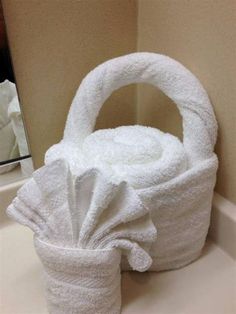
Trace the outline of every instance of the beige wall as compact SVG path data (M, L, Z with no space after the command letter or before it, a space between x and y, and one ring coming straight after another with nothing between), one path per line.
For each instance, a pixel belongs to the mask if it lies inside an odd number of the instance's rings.
M220 168L218 174L217 191L225 197L236 203L236 143L234 139L236 134L235 81L236 27L235 23L236 1L232 0L97 0L68 1L45 0L30 1L4 0L3 2L16 75L33 157L37 168L42 165L44 153L49 146L60 140L68 110L75 91L84 75L91 69L104 60L120 55L135 51L137 41L138 51L152 51L166 54L180 61L196 74L206 88L214 106L219 125L219 137L216 149L220 160ZM139 85L137 91L137 121L142 124L155 126L181 136L181 120L176 108L169 99L154 88L146 85ZM136 116L136 89L133 85L114 93L101 112L97 127L111 127L123 124L134 124Z
M139 0L138 35L138 51L151 51L166 54L180 61L196 74L207 90L212 101L219 124L219 135L216 149L220 162L216 189L221 195L236 203L236 86L235 82L236 72L236 0L231 0ZM177 134L181 133L181 120L176 109L169 99L150 86L139 86L138 91L138 122L159 127Z
M42 1L20 0L4 0L3 3L15 73L22 105L35 167L42 166L44 154L47 148L61 139L68 110L73 96L83 77L98 64L113 57L136 51L136 39L137 23L136 0L98 0L66 1L46 0ZM97 127L112 127L123 124L133 124L135 120L135 86L124 88L112 95L110 99L103 108L98 121Z

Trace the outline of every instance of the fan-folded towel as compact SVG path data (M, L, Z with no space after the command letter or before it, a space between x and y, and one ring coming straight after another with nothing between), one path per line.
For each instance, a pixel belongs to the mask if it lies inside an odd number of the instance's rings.
M133 270L144 271L150 267L152 260L145 250L156 237L156 230L150 218L148 211L143 205L134 189L124 182L113 184L106 176L96 169L91 169L78 176L73 176L64 160L58 160L35 171L32 178L19 190L17 196L7 210L8 215L20 223L29 227L35 232L35 247L45 269L46 294L49 312L55 314L75 313L82 314L105 314L120 314L121 303L120 284L120 262L122 253L126 255Z

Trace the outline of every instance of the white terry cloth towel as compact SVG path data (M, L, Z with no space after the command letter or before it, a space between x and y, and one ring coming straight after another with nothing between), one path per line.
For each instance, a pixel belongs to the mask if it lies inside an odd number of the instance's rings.
M24 125L23 122L21 110L17 93L16 94L9 104L8 111L8 117L10 118L11 122L12 128L14 132L16 139L20 156L25 156L29 155L28 143L27 143ZM32 160L29 158L20 161L21 167L21 171L24 176L29 176L31 175L33 171L33 167Z
M144 52L127 55L110 60L100 65L88 74L82 82L73 100L68 116L63 139L47 151L45 159L46 165L60 157L66 159L69 163L72 173L77 175L88 168L95 167L108 176L116 184L122 181L128 182L138 193L145 206L149 208L153 221L158 230L158 236L150 251L153 259L151 270L163 270L182 266L196 259L200 254L205 241L209 225L213 191L218 163L217 158L213 151L217 134L217 124L212 107L206 92L199 81L191 72L178 62L166 56L153 53ZM175 102L183 119L183 144L175 136L162 132L158 129L141 126L125 126L113 129L93 131L98 113L104 102L114 90L126 85L139 82L149 83L157 87Z
M0 161L5 161L10 159L14 159L19 157L19 153L18 146L15 134L13 128L11 119L8 114L9 105L14 98L17 94L15 84L7 80L3 81L5 82L0 83ZM0 174L11 170L18 164L13 164L0 168Z
M46 285L46 294L49 312L55 314L75 313L82 314L113 314L120 313L121 307L120 280L120 265L121 255L125 254L133 270L144 271L150 267L152 260L146 251L150 245L156 238L156 230L150 218L150 214L144 206L135 190L127 183L123 181L118 184L113 183L98 169L89 169L77 176L72 174L66 161L59 159L35 171L32 178L18 191L17 196L7 210L8 215L20 223L29 227L35 232L35 247L39 257L44 265Z

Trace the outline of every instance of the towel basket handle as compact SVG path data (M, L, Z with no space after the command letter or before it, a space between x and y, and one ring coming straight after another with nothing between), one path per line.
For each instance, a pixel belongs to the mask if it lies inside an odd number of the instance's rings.
M215 145L217 129L217 125L214 113L210 102L206 92L197 78L191 72L178 62L166 56L154 53L135 53L112 59L100 65L90 72L83 80L73 100L68 116L64 133L63 141L68 141L72 144L78 145L82 143L85 138L93 132L97 117L102 106L106 99L110 96L112 92L126 85L133 83L148 83L157 87L176 103L183 120L183 143L190 162L191 163L205 159L211 156Z

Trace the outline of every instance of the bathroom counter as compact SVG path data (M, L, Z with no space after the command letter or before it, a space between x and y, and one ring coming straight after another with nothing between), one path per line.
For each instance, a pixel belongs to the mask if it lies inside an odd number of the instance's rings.
M122 274L122 290L123 304L122 313L127 314L229 314L236 313L236 263L223 251L210 241L208 241L201 258L184 268L177 270L158 273L150 273L140 274L132 272ZM42 267L34 251L32 239L32 232L26 228L15 223L9 223L1 227L0 234L0 244L1 250L0 263L0 289L1 301L0 310L1 314L47 314L46 304L44 298L44 293L42 273Z

